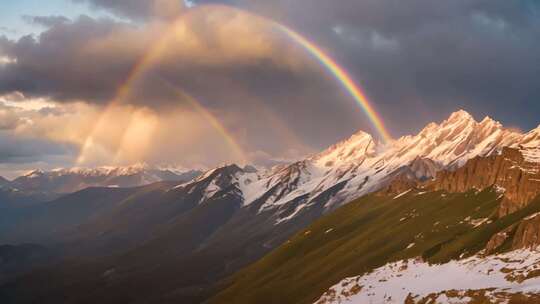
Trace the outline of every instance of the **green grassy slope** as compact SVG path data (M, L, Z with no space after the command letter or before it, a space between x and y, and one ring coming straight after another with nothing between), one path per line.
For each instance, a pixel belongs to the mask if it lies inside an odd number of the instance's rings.
M322 293L345 277L358 275L383 265L388 262L411 257L422 256L432 262L441 262L464 255L471 255L482 249L492 235L524 217L540 209L540 201L535 201L527 208L517 213L498 220L475 227L471 221L488 217L494 213L499 203L498 194L490 189L477 193L473 191L462 194L447 194L442 192L420 193L410 193L396 199L390 197L372 194L355 201L322 218L294 236L287 242L260 260L239 272L223 283L224 289L209 301L210 303L261 304L313 303Z

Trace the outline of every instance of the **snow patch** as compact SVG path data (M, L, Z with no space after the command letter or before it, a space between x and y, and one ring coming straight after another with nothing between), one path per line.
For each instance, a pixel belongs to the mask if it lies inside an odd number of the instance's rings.
M387 303L389 298L391 303L403 303L409 294L418 299L425 296L451 290L458 291L494 289L494 295L497 291L535 293L540 292L540 278L537 274L540 257L540 252L528 249L515 251L503 254L484 257L478 255L466 259L453 261L443 264L431 265L418 258L390 263L365 275L345 279L335 285L315 303L321 304L356 303ZM435 303L444 303L445 296L439 295L440 302Z
M399 194L393 198L393 200L397 199L407 194L412 191L412 189L408 189L410 190L407 190Z

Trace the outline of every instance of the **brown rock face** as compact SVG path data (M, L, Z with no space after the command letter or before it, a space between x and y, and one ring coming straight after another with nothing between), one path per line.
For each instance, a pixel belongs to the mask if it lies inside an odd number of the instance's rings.
M381 192L387 195L396 195L417 187L419 182L416 178L407 174L400 174L392 178L392 182Z
M486 254L491 254L493 253L503 245L512 235L515 229L517 224L513 224L505 229L493 235L486 245Z
M484 157L478 157L470 160L462 167L454 171L442 171L438 173L435 180L428 183L426 187L436 190L444 190L450 192L464 192L474 189L481 190L494 185L498 186L504 193L504 197L499 210L499 216L503 216L514 212L522 208L540 194L540 164L526 161L519 149L504 148L500 154Z
M515 233L512 245L512 249L527 248L534 248L540 245L540 214L535 214L521 221Z

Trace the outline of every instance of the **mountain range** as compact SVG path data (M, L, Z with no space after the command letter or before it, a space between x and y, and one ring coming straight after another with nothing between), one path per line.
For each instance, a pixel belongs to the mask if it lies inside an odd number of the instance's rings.
M132 166L120 167L78 168L63 168L50 171L35 170L16 178L12 182L0 176L0 186L13 188L21 191L28 192L71 193L90 187L134 187L151 184L162 181L172 181L183 182L191 180L202 173L196 170L185 170L165 169L151 166L144 164L137 164Z
M522 282L535 278L533 268L526 266L537 260L537 253L526 250L539 244L534 237L540 233L536 212L540 211L540 127L526 133L504 128L501 124L487 117L478 122L466 111L457 111L442 123L431 123L417 134L403 137L389 143L378 142L370 135L361 131L323 151L299 161L265 170L249 166L225 165L200 174L192 172L182 174L145 168L130 170L114 168L90 170L69 169L46 172L37 171L4 184L3 188L22 193L61 193L59 197L34 204L9 204L0 226L0 243L33 243L48 247L46 252L56 256L34 270L12 271L0 288L0 297L7 303L90 303L202 303L334 303L397 302L418 303L442 296L465 299L467 292L487 297L487 290L506 287L498 276L497 284L465 289L459 297L450 292L463 286L451 284L422 289L430 280L430 274L450 266L458 281L461 268L469 262L478 265L483 261L503 261L493 269L495 275L511 266L512 252L523 261L513 274L525 276L514 284L502 301L521 293ZM417 277L417 283L405 287L395 276ZM441 268L430 268L431 263L439 263ZM407 269L393 271L405 264ZM42 284L45 277L50 284Z

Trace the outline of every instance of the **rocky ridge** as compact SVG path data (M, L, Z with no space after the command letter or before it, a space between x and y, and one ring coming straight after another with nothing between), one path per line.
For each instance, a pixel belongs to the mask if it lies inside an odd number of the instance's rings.
M402 137L390 143L385 144L378 142L369 134L361 131L347 139L330 147L324 151L287 166L283 166L260 175L260 179L240 188L244 194L244 205L248 206L254 202L260 203L260 212L284 209L289 210L276 220L277 223L285 222L301 214L305 210L316 206L315 200L332 188L332 195L328 196L324 205L325 210L332 210L363 195L380 190L386 187L393 187L392 192L403 192L420 182L437 180L433 187L450 191L464 191L471 188L483 189L492 185L494 181L507 180L501 187L507 188L508 203L505 208L501 208L501 213L509 213L526 204L535 193L536 183L533 176L538 168L536 161L540 160L540 154L535 149L540 146L540 127L525 134L504 128L500 123L488 117L478 122L468 113L462 110L454 113L446 120L439 124L431 123L416 135ZM510 182L517 178L526 179L530 185L526 187L512 187ZM513 162L498 157L507 146L521 151L522 157L517 153L511 154L510 149L504 152ZM472 176L486 173L489 177L474 177ZM498 175L502 169L508 176L503 177ZM493 157L486 160L480 160L481 157ZM498 167L492 168L496 161ZM295 207L290 206L294 200ZM471 159L473 163L466 165Z

